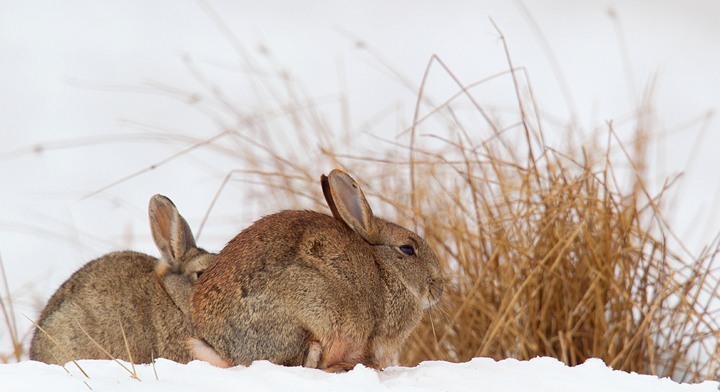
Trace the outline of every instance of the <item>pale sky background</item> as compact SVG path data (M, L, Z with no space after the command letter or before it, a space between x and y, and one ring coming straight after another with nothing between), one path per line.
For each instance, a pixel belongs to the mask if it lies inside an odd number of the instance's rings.
M252 99L224 68L237 65L239 56L199 2L157 0L40 2L0 0L0 253L18 313L33 317L51 293L75 270L94 257L127 247L157 255L147 227L147 202L155 192L169 196L195 231L226 172L236 168L190 156L84 199L89 193L180 151L176 145L125 138L109 144L91 143L33 152L33 146L106 135L137 134L138 130L127 125L128 119L176 128L198 137L214 135L216 126L184 105L155 94L132 91L153 81L191 91L198 85L183 63L183 55L216 71L220 83L240 99ZM656 181L687 169L669 215L680 236L696 253L720 231L718 200L720 193L720 120L696 121L710 112L720 111L720 1L565 1L545 0L524 2L564 75L581 128L588 132L610 120L628 118L651 78L656 77L654 96L658 130L666 133L653 161ZM310 96L336 95L346 80L352 128L394 102L412 107L416 97L389 76L372 56L356 47L347 32L369 43L406 78L418 86L430 56L436 53L465 84L507 69L505 53L489 18L493 19L505 35L515 66L526 66L541 110L566 123L571 116L541 39L518 1L311 1L208 1L212 6L252 56L261 57L258 48L264 45L305 87ZM228 198L215 210L224 215L238 214L238 218L208 227L199 244L215 252L256 216ZM456 88L440 76L428 88L441 95ZM492 89L483 100L493 102ZM5 341L4 328L0 328L0 343ZM30 324L23 319L18 324L25 329ZM621 30L623 41L618 41L617 25ZM618 17L615 25L609 11Z

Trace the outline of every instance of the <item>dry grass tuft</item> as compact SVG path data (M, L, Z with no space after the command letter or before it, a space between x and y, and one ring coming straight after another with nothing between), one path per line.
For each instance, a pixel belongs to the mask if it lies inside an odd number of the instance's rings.
M509 161L495 151L486 151L483 161L467 159L455 174L458 179L454 188L420 195L413 218L445 264L448 287L442 313L433 315L433 325L425 323L418 328L401 356L401 363L414 364L426 359L466 361L474 357L529 359L538 356L553 356L572 366L595 356L616 369L697 381L717 374L720 330L707 306L709 296L716 298L717 279L709 274L712 256L686 261L668 249L657 198L641 193L645 183L637 176L629 193L622 193L615 182L608 153L593 161L586 154L577 158L545 148L543 158L534 163L528 159ZM437 163L418 172L418 178L429 179L449 175L446 167ZM428 213L433 206L444 214Z
M24 353L23 344L22 345L23 340L18 331L13 302L7 281L2 257L0 257L0 274L2 278L1 283L4 292L0 296L0 311L2 311L4 324L4 328L9 335L12 348L10 353L0 352L0 363L8 363L11 358L19 362Z

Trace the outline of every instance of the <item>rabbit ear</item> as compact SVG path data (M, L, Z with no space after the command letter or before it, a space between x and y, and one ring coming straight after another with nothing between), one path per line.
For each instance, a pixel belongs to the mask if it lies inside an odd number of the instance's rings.
M170 199L160 194L156 194L151 199L149 205L149 215L152 234L154 241L160 252L163 260L170 263L176 262L189 250L196 248L194 237L188 224L180 214Z
M343 221L366 241L371 244L375 244L379 243L379 230L376 219L359 186L349 175L339 170L335 169L327 177L323 175L321 178L322 188L327 202L335 218Z
M343 220L342 219L333 200L328 178L325 174L321 174L321 180L322 190L327 203L331 211L333 216L337 219Z

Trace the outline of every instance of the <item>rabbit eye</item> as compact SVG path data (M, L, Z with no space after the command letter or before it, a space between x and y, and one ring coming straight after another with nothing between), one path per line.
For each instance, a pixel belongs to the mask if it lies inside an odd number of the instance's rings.
M415 249L410 245L404 245L399 247L399 249L405 254L409 256L415 255Z

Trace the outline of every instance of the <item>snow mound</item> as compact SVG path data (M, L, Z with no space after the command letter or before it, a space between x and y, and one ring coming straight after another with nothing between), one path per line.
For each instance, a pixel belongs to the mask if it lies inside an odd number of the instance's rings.
M437 361L424 362L415 368L393 367L380 371L358 365L354 370L344 374L330 374L314 369L278 366L266 361L256 361L252 366L227 369L216 368L204 362L194 361L186 365L159 358L154 365L135 365L139 381L134 379L116 362L104 360L83 360L77 361L90 378L86 378L74 364L70 363L65 368L32 361L0 365L0 383L2 391L28 391L51 390L56 392L93 390L112 391L212 391L244 390L251 391L386 391L474 391L534 391L634 392L641 391L666 392L674 391L695 392L717 392L720 382L706 381L700 384L680 384L668 379L613 370L598 359L591 359L578 366L570 367L553 358L540 357L527 361L509 359L498 361L481 357L459 364Z

